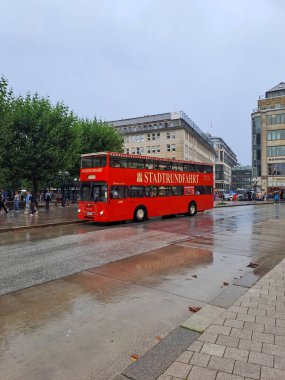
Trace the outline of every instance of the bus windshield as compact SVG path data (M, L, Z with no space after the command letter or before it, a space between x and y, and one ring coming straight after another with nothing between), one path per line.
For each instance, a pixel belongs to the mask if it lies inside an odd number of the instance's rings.
M101 167L105 167L106 165L107 159L106 161L106 156L83 156L81 159L81 168L86 168Z
M81 184L80 193L80 200L84 201L105 202L107 201L107 187L106 183L99 183L85 182Z

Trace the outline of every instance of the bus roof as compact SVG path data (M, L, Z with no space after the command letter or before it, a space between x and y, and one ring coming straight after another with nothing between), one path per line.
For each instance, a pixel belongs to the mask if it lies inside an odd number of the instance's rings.
M115 152L99 152L95 153L81 154L81 157L99 156L106 155L111 155L117 157L143 159L149 159L158 161L173 162L187 164L197 164L208 165L213 166L213 163L206 162L202 162L190 161L173 159L169 158L165 158L149 156L138 155L121 153Z

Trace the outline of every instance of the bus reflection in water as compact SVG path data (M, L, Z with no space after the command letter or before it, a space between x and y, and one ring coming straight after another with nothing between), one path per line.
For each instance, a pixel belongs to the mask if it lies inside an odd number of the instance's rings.
M185 214L193 216L199 211L203 211L213 207L213 164L191 162L107 152L101 153L85 154L81 156L80 183L81 181L80 196L78 203L78 215L79 219L101 222L108 222L126 220L133 220L140 222L151 217L178 214Z

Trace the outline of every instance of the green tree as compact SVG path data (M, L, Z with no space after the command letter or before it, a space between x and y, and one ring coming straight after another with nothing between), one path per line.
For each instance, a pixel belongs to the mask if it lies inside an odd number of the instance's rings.
M123 138L121 134L114 128L109 126L106 122L99 121L95 118L92 120L86 119L82 119L77 121L75 127L77 135L79 140L80 154L107 151L112 151L123 152Z
M18 98L14 98L11 103L11 114L10 123L3 126L4 131L0 137L0 144L4 148L0 159L2 164L9 170L6 173L6 179L11 182L15 179L25 179L31 182L34 192L37 192L39 184L43 184L52 179L60 170L65 171L73 166L76 153L76 144L75 131L73 127L75 117L63 103L57 103L54 107L50 102L49 98L38 97L38 94L32 95L29 94L25 97L19 96Z
M5 144L1 143L1 136L3 137L9 127L11 120L12 115L11 110L11 105L13 98L13 91L8 88L8 82L6 78L2 76L0 79L0 187L3 187L7 185L6 176L8 171L7 167L3 161L4 157L4 153L6 149Z

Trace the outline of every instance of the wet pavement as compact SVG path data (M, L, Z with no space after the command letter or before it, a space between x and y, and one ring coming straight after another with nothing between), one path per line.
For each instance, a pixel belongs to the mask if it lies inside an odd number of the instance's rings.
M142 355L191 315L188 306L202 306L208 303L227 308L264 274L285 256L283 231L285 226L285 207L269 205L263 207L253 206L217 209L199 214L194 218L181 217L152 221L141 224L130 223L101 229L93 225L81 225L79 230L63 230L56 236L42 238L38 233L26 240L24 233L19 242L6 241L1 247L0 289L3 295L0 299L0 372L3 379L112 379L131 363L131 354ZM254 269L248 267L249 262L260 263L258 267Z

